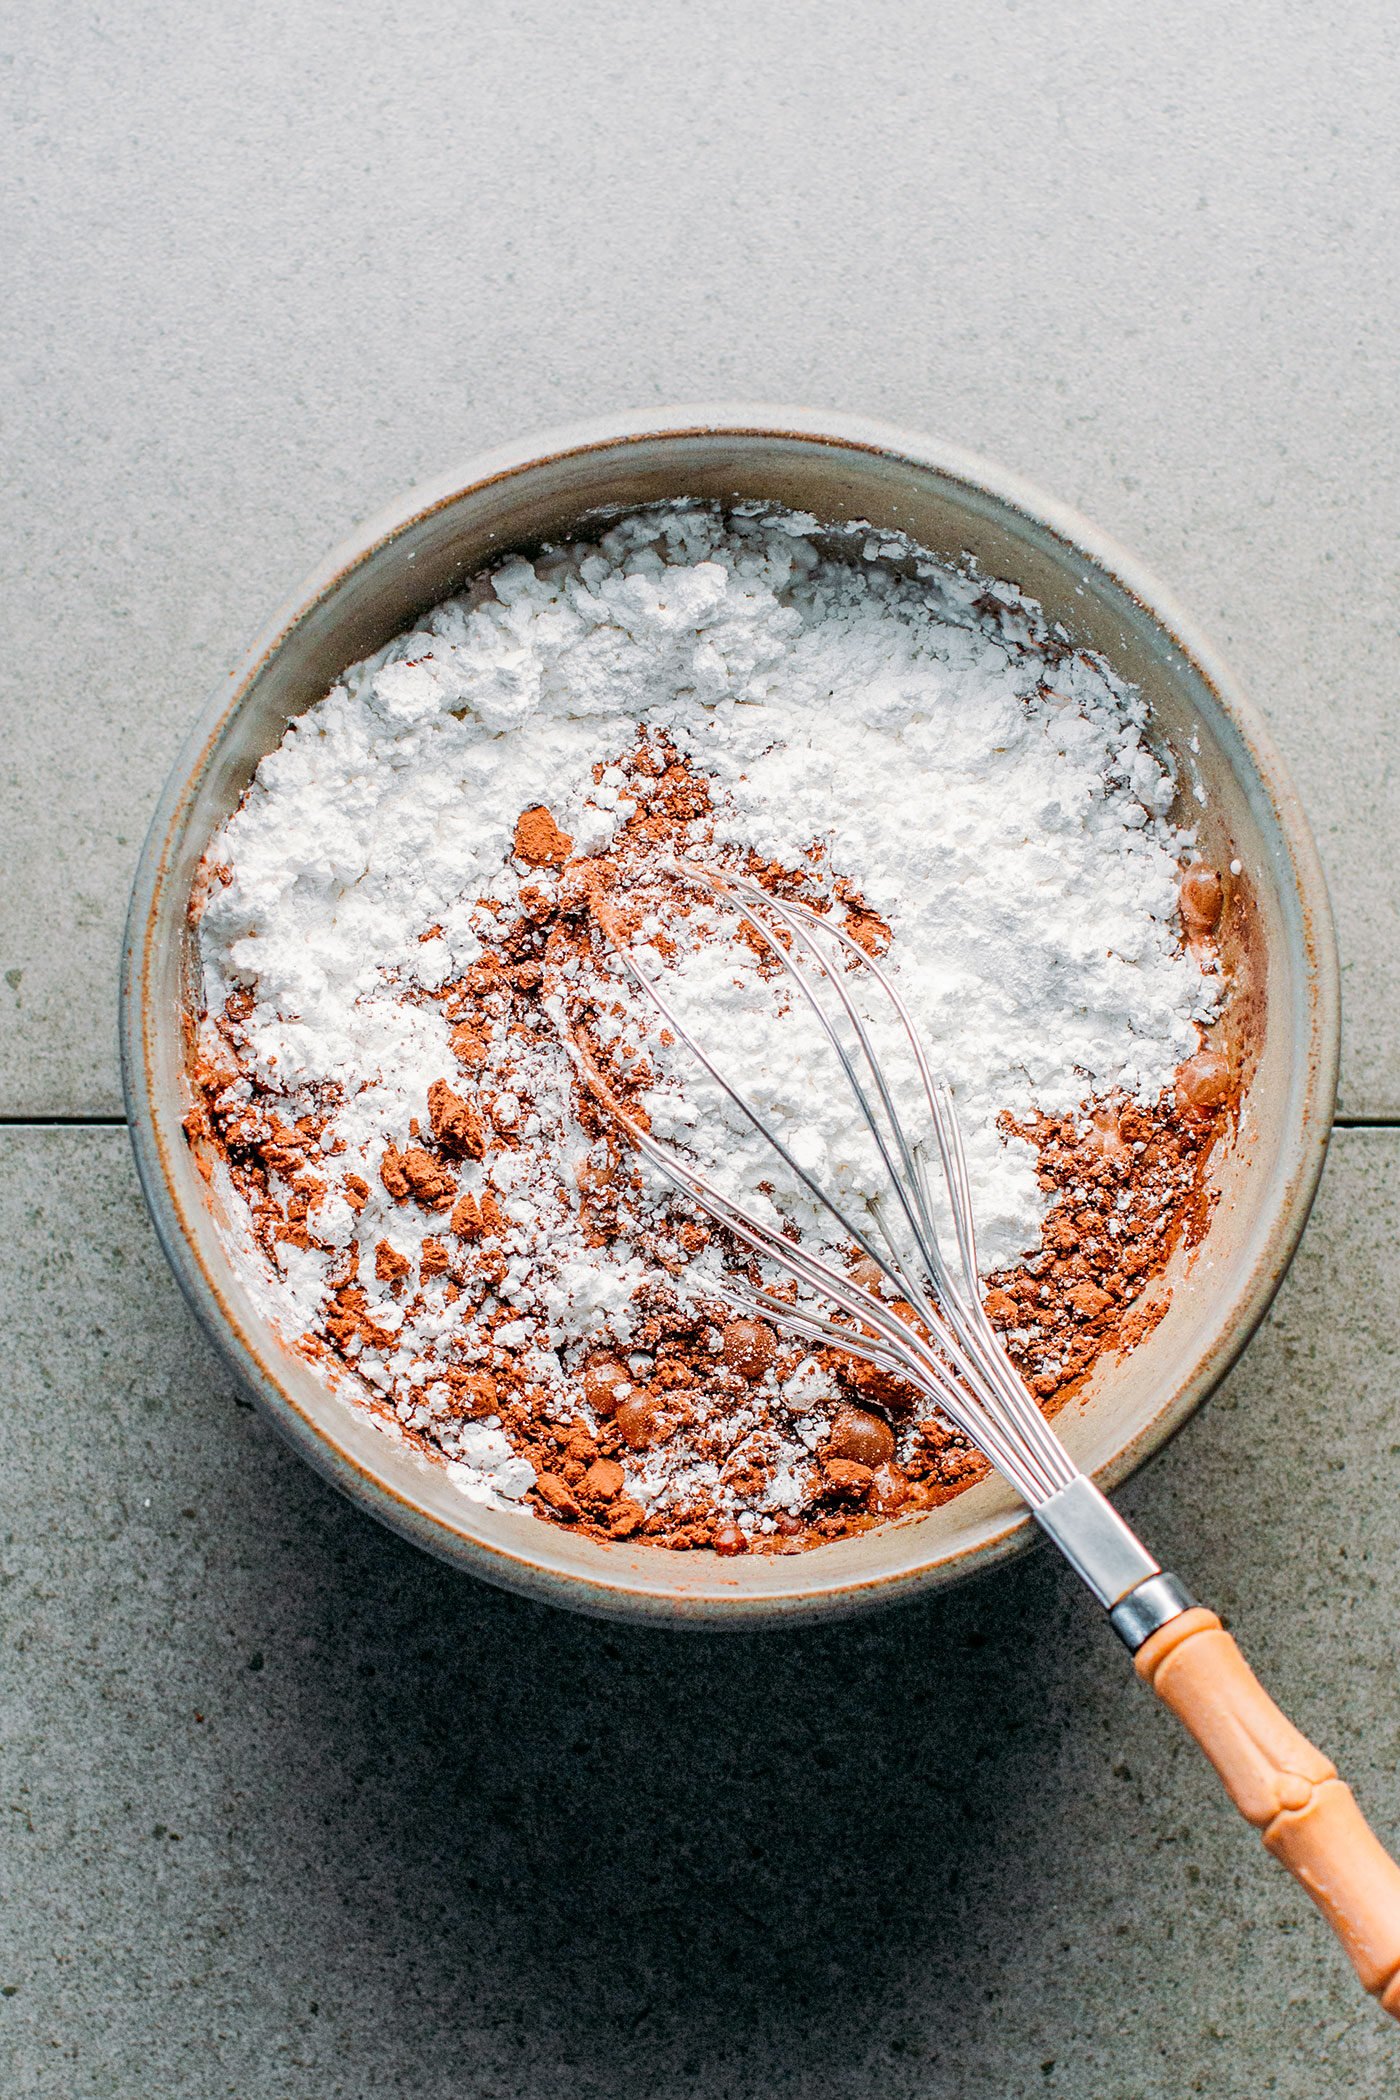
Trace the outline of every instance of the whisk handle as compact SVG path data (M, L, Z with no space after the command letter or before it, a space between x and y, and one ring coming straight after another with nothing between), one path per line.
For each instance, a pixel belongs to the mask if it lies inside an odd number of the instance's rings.
M1163 1624L1137 1651L1134 1665L1142 1678L1185 1725L1215 1767L1240 1813L1260 1832L1264 1846L1290 1870L1331 1925L1366 1988L1393 2017L1400 2018L1400 1870L1370 1828L1335 1766L1294 1727L1265 1691L1215 1613L1197 1606Z

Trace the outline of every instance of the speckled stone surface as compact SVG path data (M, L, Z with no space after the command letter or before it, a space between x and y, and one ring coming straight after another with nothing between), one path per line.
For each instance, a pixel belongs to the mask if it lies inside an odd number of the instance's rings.
M1067 1573L1044 1553L930 1606L789 1636L674 1635L594 1624L492 1592L398 1542L321 1485L237 1399L193 1331L148 1230L121 1131L42 1131L0 1135L0 1301L7 1307L7 1404L0 1420L5 1599L0 1950L0 2091L29 2100L321 2100L411 2093L419 2100L925 2100L1319 2099L1393 2092L1399 2044L1300 1895L1227 1808L1197 1754L1134 1681L1125 1657ZM1122 1498L1150 1540L1228 1615L1280 1700L1339 1758L1381 1831L1400 1840L1400 1419L1398 1412L1400 1147L1388 1132L1339 1133L1314 1222L1270 1323L1225 1389Z
M599 0L588 8L263 0L194 17L171 0L96 8L60 3L16 12L0 38L0 241L13 289L0 306L5 468L0 505L5 883L0 888L0 1110L53 1113L117 1107L112 964L134 857L156 793L203 696L282 595L357 521L403 487L488 445L585 413L682 399L768 398L873 412L981 449L1081 507L1159 569L1214 635L1269 713L1319 834L1341 922L1348 1008L1344 1101L1352 1114L1400 1113L1400 871L1379 844L1396 830L1400 718L1392 704L1400 487L1395 439L1400 29L1390 0L1124 10L1115 0L941 6Z
M760 398L866 411L978 448L1081 507L1159 570L1223 648L1269 715L1317 832L1338 907L1347 1012L1342 1105L1354 1119L1400 1120L1399 714L1393 703L1400 513L1395 393L1400 30L1388 0L1126 11L1112 1L853 5L420 5L76 6L60 0L0 28L0 374L5 472L0 477L0 1118L115 1114L115 959L128 882L153 800L204 694L299 575L383 500L482 447L585 414L683 399ZM0 1296L9 1344L0 1432L0 2096L12 2100L1055 2100L1378 2100L1400 2088L1400 2047L1293 1886L1260 1854L1062 1567L1041 1555L935 1604L846 1627L733 1639L598 1627L489 1591L405 1548L319 1484L234 1396L185 1316L144 1217L121 1130L0 1128ZM1272 1319L1225 1390L1121 1498L1156 1548L1228 1614L1282 1703L1338 1757L1382 1833L1400 1842L1400 1253L1400 1130L1340 1132L1315 1220Z

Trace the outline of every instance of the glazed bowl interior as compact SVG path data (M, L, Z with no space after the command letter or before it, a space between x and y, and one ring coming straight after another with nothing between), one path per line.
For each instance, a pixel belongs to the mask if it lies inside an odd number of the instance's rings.
M1178 819L1194 823L1206 856L1240 863L1248 913L1246 1082L1235 1132L1212 1164L1218 1199L1201 1245L1175 1262L1166 1316L1130 1355L1105 1359L1057 1424L1077 1462L1111 1487L1157 1446L1219 1380L1258 1323L1297 1243L1322 1163L1335 1083L1337 993L1326 897L1312 844L1265 732L1222 668L1155 587L1081 521L978 461L880 427L834 417L768 412L683 412L586 431L493 459L408 501L314 577L216 699L176 769L151 832L134 895L126 961L123 1048L137 1164L169 1259L210 1334L282 1431L344 1490L419 1543L487 1578L584 1610L686 1623L744 1624L853 1609L954 1579L1014 1548L1032 1529L1016 1497L994 1478L925 1514L798 1555L730 1557L592 1540L521 1513L467 1502L440 1467L373 1420L348 1389L336 1391L283 1343L238 1274L208 1185L183 1138L187 1017L197 996L188 915L192 879L209 837L235 807L260 759L345 670L503 554L587 532L599 512L684 496L777 501L831 523L859 519L904 532L939 556L1018 583L1077 644L1098 652L1149 701L1153 742L1173 757L1181 784Z

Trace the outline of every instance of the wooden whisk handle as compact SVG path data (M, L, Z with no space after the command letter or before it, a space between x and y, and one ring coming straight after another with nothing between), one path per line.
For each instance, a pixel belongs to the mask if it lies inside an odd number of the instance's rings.
M1400 1868L1377 1839L1332 1763L1300 1733L1273 1702L1214 1612L1196 1606L1161 1626L1137 1651L1134 1664L1140 1676L1187 1727L1216 1769L1240 1813L1260 1831L1264 1846L1290 1870L1331 1925L1364 1985L1393 2017L1400 2018Z

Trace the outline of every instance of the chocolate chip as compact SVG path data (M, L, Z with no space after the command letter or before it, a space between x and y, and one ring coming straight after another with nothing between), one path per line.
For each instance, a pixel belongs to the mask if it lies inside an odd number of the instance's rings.
M631 1384L630 1375L626 1367L614 1357L603 1355L590 1358L585 1366L583 1380L585 1398L596 1414L605 1418L613 1414L617 1406L617 1387Z
M776 1338L772 1329L764 1322L746 1318L739 1318L728 1323L723 1330L723 1354L725 1362L733 1369L753 1382L757 1382L770 1367L776 1354Z
M825 1456L831 1459L854 1461L865 1467L873 1468L887 1463L895 1453L895 1438L889 1424L878 1416L847 1403L839 1407L832 1421L825 1449Z
M1187 1107L1198 1110L1209 1110L1221 1106L1228 1100L1231 1089L1231 1070L1228 1058L1218 1051L1204 1048L1179 1068L1177 1074L1177 1096Z
M1123 1164L1131 1159L1131 1150L1122 1135L1117 1114L1110 1107L1098 1112L1093 1118L1085 1137L1086 1146L1099 1157L1112 1163Z
M617 1431L631 1448L644 1449L658 1441L663 1433L656 1402L647 1395L637 1395L623 1400L616 1408L614 1422Z
M727 1522L717 1527L712 1540L712 1547L716 1554L727 1557L744 1553L749 1550L749 1539L737 1523Z
M1223 886L1219 872L1208 863L1200 862L1188 868L1182 876L1179 890L1180 910L1183 923L1189 932L1202 934L1212 932L1219 921L1223 906Z
M900 1508L909 1498L910 1484L906 1476L899 1467L890 1462L875 1468L871 1480L871 1494L874 1504L881 1512L888 1513Z

